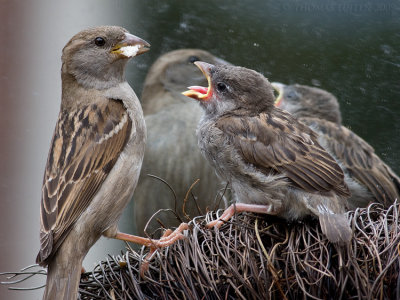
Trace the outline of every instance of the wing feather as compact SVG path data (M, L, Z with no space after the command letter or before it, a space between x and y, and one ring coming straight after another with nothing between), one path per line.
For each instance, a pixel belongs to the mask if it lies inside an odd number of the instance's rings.
M41 209L41 249L37 258L38 263L46 265L47 261L55 252L68 234L75 222L89 205L122 152L129 138L132 127L132 122L121 100L105 99L98 103L87 106L74 111L61 111L53 138L43 181Z
M345 127L328 121L314 118L301 118L300 121L319 132L327 142L327 147L338 160L342 162L344 168L348 171L350 176L357 181L366 186L376 199L386 207L390 206L396 198L399 198L400 190L400 179L375 153L373 148L365 141L353 132Z
M344 173L333 158L318 144L316 133L299 122L289 114L278 109L271 113L264 113L251 117L228 115L219 119L216 126L225 133L246 162L252 164L266 174L273 172L285 174L293 186L312 193L329 193L333 191L342 196L348 197L350 194L347 186L344 181Z

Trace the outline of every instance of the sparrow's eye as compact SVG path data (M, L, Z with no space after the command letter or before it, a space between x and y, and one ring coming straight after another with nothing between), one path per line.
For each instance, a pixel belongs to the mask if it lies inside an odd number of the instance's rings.
M293 91L291 91L286 95L286 99L287 98L291 100L294 100L298 96L296 92L292 90Z
M94 41L97 46L101 47L105 45L105 39L101 37L96 37Z
M227 89L227 85L226 84L222 82L218 82L217 85L217 89L219 92L223 92Z
M188 58L188 62L191 63L193 63L200 60L199 57L195 56L191 56Z

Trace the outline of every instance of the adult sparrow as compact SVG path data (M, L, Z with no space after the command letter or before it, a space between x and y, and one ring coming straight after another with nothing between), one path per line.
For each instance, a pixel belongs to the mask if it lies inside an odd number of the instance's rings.
M149 245L157 244L156 241L117 232L117 222L125 206L132 197L139 175L145 148L146 130L141 106L134 92L124 78L124 70L129 58L146 52L149 46L147 42L129 33L124 28L113 26L103 26L85 30L75 35L64 47L62 55L62 98L60 111L50 148L43 182L40 214L41 222L40 238L41 248L37 258L37 263L48 268L47 280L44 299L77 299L77 293L83 259L90 248L102 235Z
M183 94L197 100L205 112L197 128L198 143L201 151L222 178L231 183L236 203L226 210L219 219L207 226L219 226L233 215L234 211L250 211L277 215L288 220L297 220L309 215L318 217L323 232L331 242L349 242L352 233L345 214L345 201L350 195L342 170L332 157L321 147L317 140L317 134L288 113L274 106L275 99L272 86L264 76L252 70L241 67L227 66L216 66L201 62L196 63L208 80L208 87L192 86Z
M228 64L223 60L206 51L198 49L179 49L162 55L152 65L146 77L141 98L148 134L145 155L141 173L134 197L134 204L135 222L140 233L144 228L148 220L157 210L167 208L177 208L177 213L182 217L182 204L191 185L198 179L201 180L194 186L193 193L197 199L197 205L190 196L185 205L185 213L192 217L199 214L198 206L203 212L208 207L213 206L218 190L225 187L218 179L213 169L201 154L197 145L196 126L202 114L202 110L194 101L190 102L181 93L186 87L188 80L198 85L207 84L206 80L200 71L192 62L200 60L215 64ZM158 216L167 227L177 224L177 218L171 214ZM173 195L166 184L146 175L153 174L165 180L175 191L177 203L175 203ZM146 230L150 232L156 229L156 223L150 223Z
M400 178L376 155L372 146L352 131L341 124L341 120L338 101L333 95L323 90L317 88L301 85L286 85L279 83L272 83L273 87L280 92L275 104L280 108L286 110L292 114L318 134L318 141L336 160L343 169L345 176L345 180L351 192L351 196L348 200L348 208L353 209L360 207L365 207L372 202L378 202L382 204L386 207L392 205L395 199L399 199L400 191Z

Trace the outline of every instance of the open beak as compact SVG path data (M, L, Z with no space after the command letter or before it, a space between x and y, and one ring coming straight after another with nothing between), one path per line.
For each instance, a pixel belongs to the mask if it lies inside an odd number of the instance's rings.
M194 62L194 63L202 72L206 78L208 82L208 87L196 86L191 86L187 88L190 89L182 93L184 95L188 97L193 98L200 101L205 101L210 99L212 95L211 80L210 76L211 72L211 70L214 66L211 64L199 61Z
M148 51L150 46L150 44L144 40L136 36L129 33L125 33L125 38L111 49L111 52L115 54L119 55L125 58L130 58L144 53Z
M284 89L285 85L281 83L277 82L272 82L271 84L274 89L278 94L274 103L275 106L278 107L282 104L283 96Z

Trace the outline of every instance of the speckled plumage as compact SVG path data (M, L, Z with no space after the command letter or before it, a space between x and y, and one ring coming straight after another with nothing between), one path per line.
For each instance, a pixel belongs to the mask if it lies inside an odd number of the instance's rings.
M140 45L142 54L145 50L141 48L149 45L144 41L130 34L124 28L113 26L103 26L82 31L73 37L63 49L62 64L62 100L59 116L51 144L43 182L41 208L41 228L40 232L41 248L36 261L43 266L48 266L48 274L44 299L76 299L83 257L102 234L114 238L117 231L117 223L123 209L131 198L137 182L143 158L146 138L146 130L141 106L134 92L124 78L124 69L128 59L119 49L127 45Z

